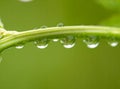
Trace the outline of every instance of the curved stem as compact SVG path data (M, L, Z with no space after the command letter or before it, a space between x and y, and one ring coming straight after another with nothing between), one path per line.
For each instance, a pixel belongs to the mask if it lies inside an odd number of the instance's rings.
M59 38L63 37L67 35L72 35L76 37L82 37L92 35L99 36L105 38L111 36L109 37L114 37L120 40L120 28L113 27L97 26L65 26L63 27L55 27L43 28L34 30L30 30L21 32L11 31L4 31L4 35L3 33L4 37L0 40L0 51L4 51L3 50L12 46L14 46L20 43L24 43L30 41L32 41L46 37L44 38Z

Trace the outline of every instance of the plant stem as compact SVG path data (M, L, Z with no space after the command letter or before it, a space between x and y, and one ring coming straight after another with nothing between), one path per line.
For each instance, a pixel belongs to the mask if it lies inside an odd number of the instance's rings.
M53 38L59 38L64 37L68 35L72 35L76 37L83 37L91 35L98 36L104 38L111 37L115 37L115 38L120 40L120 28L114 27L97 26L96 26L66 26L62 27L55 27L43 28L34 30L30 30L21 32L11 31L7 31L5 30L3 35L5 36L2 39L1 37L0 44L0 51L4 51L3 50L12 46L14 46L21 43L25 43L29 41L33 41L44 38L44 37L49 39L50 37L50 39Z

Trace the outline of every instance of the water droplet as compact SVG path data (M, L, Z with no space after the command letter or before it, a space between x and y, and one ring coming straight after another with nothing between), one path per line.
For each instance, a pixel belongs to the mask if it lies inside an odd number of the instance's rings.
M118 44L118 42L113 42L108 44L111 45L109 46L116 47Z
M4 28L4 25L1 19L0 20L0 28Z
M43 49L49 46L48 45L49 40L46 38L43 39L35 41L35 46L36 44L37 48Z
M86 43L88 48L95 48L99 45L99 41L98 37L94 36L88 36L82 41L85 43Z
M53 42L58 42L60 40L56 38L57 39L53 39Z
M95 48L100 44L98 43L94 43L92 44L88 44L87 47L90 48Z
M71 48L75 46L75 37L73 36L68 36L66 37L61 39L60 41L63 45L65 48Z
M48 28L46 27L48 26L44 25L40 27L42 28L40 29L43 29Z
M58 22L57 27L63 27L65 25L63 23L59 23Z
M20 49L24 48L24 45L20 44L21 45L17 45L16 48L16 49Z
M112 47L116 47L119 43L113 36L111 39L110 37L108 44Z
M34 1L32 0L18 0L21 2L25 2L25 3Z

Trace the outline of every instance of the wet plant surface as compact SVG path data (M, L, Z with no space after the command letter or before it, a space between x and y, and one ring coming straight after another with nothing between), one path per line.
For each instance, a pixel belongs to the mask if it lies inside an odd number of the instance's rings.
M0 17L2 21L0 27L1 31L0 32L0 50L3 46L6 50L2 51L0 58L0 89L120 89L120 57L119 53L120 49L119 41L120 43L119 34L119 18L120 16L119 11L120 11L119 7L120 5L119 0L2 0L0 3ZM29 34L22 34L23 31L33 31ZM37 34L36 30L40 30L44 32ZM26 36L28 40L23 40ZM22 35L18 36L19 31ZM79 30L83 30L82 34ZM16 36L9 36L13 34ZM4 42L5 46L1 43ZM42 36L45 31L46 33ZM70 28L67 26L72 26ZM7 29L7 32L4 30ZM34 39L33 32L35 37ZM98 33L101 32L102 34ZM20 40L17 39L20 38Z

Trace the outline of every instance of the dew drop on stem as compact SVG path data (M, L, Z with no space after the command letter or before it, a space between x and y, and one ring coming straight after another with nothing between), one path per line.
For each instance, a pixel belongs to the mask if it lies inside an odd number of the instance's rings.
M56 38L51 41L55 42L58 42L60 40Z
M20 49L24 48L24 45L22 44L20 44L16 46L16 49Z
M95 48L100 44L98 43L93 43L91 44L87 44L87 47L90 48Z
M63 46L66 48L71 48L75 46L75 37L73 36L67 36L63 38L59 41L63 44Z
M113 37L109 39L108 43L111 47L115 47L120 43Z
M47 47L48 47L49 40L46 38L42 38L44 39L38 40L34 42L37 47L37 48L44 49Z
M94 36L89 36L85 37L83 41L87 46L89 48L95 48L99 45L99 41L98 37Z

